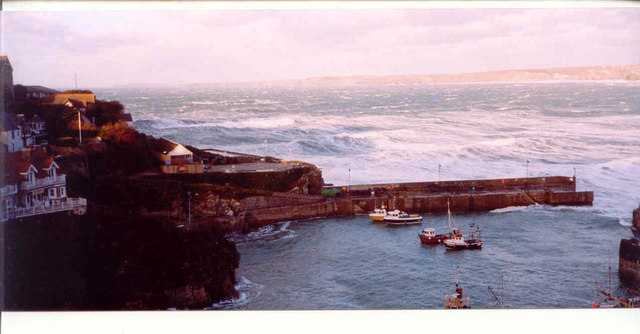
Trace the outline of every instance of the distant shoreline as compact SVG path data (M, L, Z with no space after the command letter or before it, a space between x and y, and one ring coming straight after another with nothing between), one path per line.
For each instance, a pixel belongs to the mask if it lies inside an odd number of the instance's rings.
M192 83L184 84L169 84L139 83L118 85L100 88L105 89L134 88L219 87L250 86L316 86L339 85L403 85L446 84L497 83L549 83L572 82L593 82L612 81L621 82L640 81L640 64L638 65L601 66L571 67L536 69L527 69L494 71L451 74L421 74L399 75L364 75L315 77L300 79L261 81L229 82Z

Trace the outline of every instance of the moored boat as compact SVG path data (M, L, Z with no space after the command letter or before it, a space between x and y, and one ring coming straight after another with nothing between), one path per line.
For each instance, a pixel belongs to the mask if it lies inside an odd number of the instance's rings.
M462 288L459 286L458 269L456 266L456 287L455 294L451 295L445 295L445 300L444 309L466 309L470 308L470 297L464 297L462 292Z
M380 221L380 222L384 221L384 217L388 214L384 205L383 205L379 208L375 208L374 211L369 213L369 217L374 221Z
M482 247L483 243L481 239L481 230L478 228L470 234L469 238L465 240L462 234L458 234L449 239L445 240L444 242L446 249L450 250L465 249L479 249Z
M384 218L384 222L389 226L400 226L416 224L421 224L423 217L419 215L415 214L409 214L399 210L395 210L388 212Z
M442 244L446 240L452 238L457 235L462 235L462 230L458 229L457 226L452 223L453 221L449 207L449 202L447 202L448 208L447 213L447 217L448 227L449 233L437 234L435 228L425 228L422 232L418 234L422 244Z

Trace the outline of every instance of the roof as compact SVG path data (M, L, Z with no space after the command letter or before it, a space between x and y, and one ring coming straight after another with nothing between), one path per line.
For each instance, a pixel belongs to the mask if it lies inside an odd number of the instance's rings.
M49 156L44 148L29 151L7 153L3 155L4 179L5 184L15 183L26 180L26 174L32 166L37 170L37 178L47 177L47 169L54 163L56 168L59 168L53 157Z
M152 150L160 152L166 154L173 150L174 148L178 146L178 144L174 142L167 140L163 138L160 138L153 141L151 146Z
M26 163L21 160L21 152L15 152L13 153L7 153L3 155L3 168L4 172L3 179L6 184L13 184L21 181L25 178L19 174L29 169L30 164Z
M22 121L16 114L4 112L0 112L2 115L0 118L0 122L2 122L0 125L0 129L3 131L11 131L19 129L19 127L22 123Z
M31 118L29 122L32 123L44 123L45 121L36 114L37 115L35 115Z
M83 105L83 107L87 107L87 103L95 103L95 95L86 93L62 93L56 94L48 95L44 97L43 102L50 104L54 104L58 105L65 104L69 100L73 100L80 101Z
M61 92L59 91L42 86L37 85L33 85L31 86L24 86L27 92L36 92L48 94L56 94Z
M12 70L13 70L11 65L9 61L7 56L4 56L0 55L0 65L7 66Z
M75 108L85 108L86 106L83 102L78 100L72 99L68 99L68 100L72 105Z

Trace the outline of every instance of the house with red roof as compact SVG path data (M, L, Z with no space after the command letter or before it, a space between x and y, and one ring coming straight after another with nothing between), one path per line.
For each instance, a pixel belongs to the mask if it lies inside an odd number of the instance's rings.
M45 148L37 148L32 150L25 150L18 152L7 153L3 155L3 186L0 190L0 207L1 211L0 221L17 218L63 211L73 211L80 214L84 213L86 209L86 198L71 198L67 197L66 176L52 157L48 155Z

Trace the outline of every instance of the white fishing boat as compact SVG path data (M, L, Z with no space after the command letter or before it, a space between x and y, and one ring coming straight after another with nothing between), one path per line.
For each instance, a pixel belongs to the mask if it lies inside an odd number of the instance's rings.
M423 217L419 215L415 214L409 214L405 212L398 210L394 210L388 212L384 218L384 222L386 222L388 226L401 226L406 225L421 224Z
M481 239L481 231L479 228L472 232L467 240L461 234L457 234L450 238L444 241L445 246L447 250L468 249L479 249L482 247L483 243Z
M462 236L462 230L458 229L457 225L453 224L453 220L449 206L449 201L447 201L447 211L448 233L436 234L436 230L433 228L425 228L419 235L422 244L442 244L446 240L454 237L458 235Z

